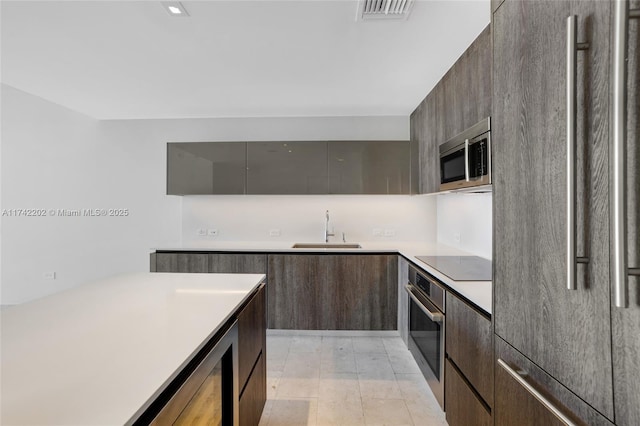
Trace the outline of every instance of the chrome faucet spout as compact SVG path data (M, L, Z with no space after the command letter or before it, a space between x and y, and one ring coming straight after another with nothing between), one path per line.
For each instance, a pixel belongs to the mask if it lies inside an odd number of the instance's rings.
M329 214L329 210L326 210L326 214L325 231L325 243L328 243L329 241L329 237L331 236L335 236L335 234L329 232L329 222L330 218Z

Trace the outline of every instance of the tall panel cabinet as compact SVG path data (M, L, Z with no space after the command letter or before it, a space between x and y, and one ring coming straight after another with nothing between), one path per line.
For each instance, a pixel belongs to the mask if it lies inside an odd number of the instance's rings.
M569 418L586 421L601 415L620 425L639 425L640 359L640 306L637 277L630 277L630 308L622 309L613 306L610 256L611 182L610 174L613 20L614 2L579 0L557 2L504 0L493 14L493 104L492 117L494 200L494 322L496 335L504 342L496 368L496 390L496 425L519 411L509 387L521 379L527 394L538 392L549 402L545 409L554 406ZM632 32L629 69L628 196L628 226L629 266L638 265L637 211L638 176L637 105L637 33ZM570 16L576 16L575 73L569 71L571 63L569 52ZM575 145L568 143L571 120L575 120ZM558 395L553 389L569 390L577 399ZM569 88L575 90L575 114L569 114L572 105ZM575 270L575 289L570 289L569 275ZM537 424L534 415L524 424ZM514 349L525 358L510 354Z

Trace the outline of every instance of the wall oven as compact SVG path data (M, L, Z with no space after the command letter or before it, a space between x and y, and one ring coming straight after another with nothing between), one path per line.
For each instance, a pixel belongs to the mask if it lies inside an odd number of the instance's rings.
M440 191L445 191L491 184L491 153L490 118L486 118L440 146L440 176L441 180Z
M409 280L405 288L409 296L409 328L408 345L409 349L420 368L437 400L444 411L444 373L445 345L445 289L430 275L418 272L416 268L409 266Z

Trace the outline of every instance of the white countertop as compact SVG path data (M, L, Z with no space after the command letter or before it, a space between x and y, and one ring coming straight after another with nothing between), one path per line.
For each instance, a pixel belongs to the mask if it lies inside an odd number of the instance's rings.
M159 251L209 251L232 252L250 252L307 253L312 252L361 253L391 252L400 254L419 267L432 275L459 294L487 313L492 314L492 281L456 281L443 274L416 258L416 256L457 255L472 255L469 253L446 245L417 242L387 241L377 242L360 242L361 249L306 249L292 248L293 242L271 241L243 242L213 242L209 241L197 244L179 245L152 249ZM296 241L300 243L307 243L310 241Z
M156 396L246 299L265 277L259 274L207 274L145 273L114 277L59 293L31 302L1 310L1 390L0 423L4 425L95 425L124 425L151 398Z

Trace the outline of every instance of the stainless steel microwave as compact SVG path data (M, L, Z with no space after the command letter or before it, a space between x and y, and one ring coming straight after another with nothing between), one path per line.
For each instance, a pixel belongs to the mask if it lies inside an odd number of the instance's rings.
M440 191L447 191L491 184L491 151L490 118L486 118L440 146Z

